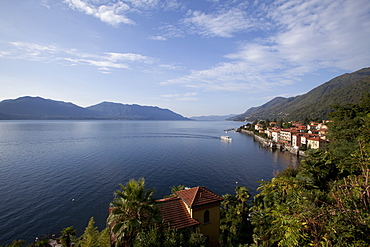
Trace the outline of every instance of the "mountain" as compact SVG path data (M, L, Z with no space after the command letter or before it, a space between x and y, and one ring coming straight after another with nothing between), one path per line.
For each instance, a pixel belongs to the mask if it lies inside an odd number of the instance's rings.
M358 103L366 92L370 92L370 68L365 68L354 72L341 75L313 89L307 93L299 96L287 98L277 97L266 103L258 107L253 107L249 109L244 113L228 119L229 120L240 121L251 121L263 119L283 119L286 121L292 120L317 119L328 119L328 113L333 111L331 105L338 104L342 105L352 103Z
M157 107L133 105L126 105L115 103L104 102L96 105L85 108L76 105L72 103L67 103L62 101L58 101L36 97L25 96L15 99L0 101L0 120L45 119L124 119L131 120L135 119L140 120L186 120L188 119L167 109L162 109Z
M34 97L26 96L15 99L9 100L5 100L0 103L0 119L70 119L93 118L97 118L96 113L92 112L89 110L78 106L74 104L60 101L56 101L39 97Z
M107 102L102 102L102 103L85 108L94 112L105 118L112 119L142 120L188 120L188 119L180 115L169 110L151 106L130 105L117 103Z
M235 116L237 114L231 114L229 115L221 116L217 115L201 116L197 116L191 117L189 118L193 120L204 121L221 121L226 120Z

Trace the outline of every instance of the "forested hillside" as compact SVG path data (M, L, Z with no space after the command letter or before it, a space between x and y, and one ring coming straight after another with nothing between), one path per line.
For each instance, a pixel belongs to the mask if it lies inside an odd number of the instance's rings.
M309 92L303 95L289 98L277 97L261 106L248 109L245 113L236 116L229 119L236 121L251 121L263 119L284 119L285 121L298 120L303 120L307 118L313 120L317 120L328 119L328 114L334 110L332 106L334 104L339 104L344 105L350 103L358 103L365 93L370 91L370 68L365 68L352 73L348 73L337 77L313 89Z

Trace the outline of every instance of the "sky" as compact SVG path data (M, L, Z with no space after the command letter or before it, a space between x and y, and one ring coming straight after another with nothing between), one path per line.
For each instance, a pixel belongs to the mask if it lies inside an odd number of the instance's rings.
M370 0L171 0L0 0L0 100L13 99L23 96L35 96L68 102L84 107L94 105L104 101L153 106L169 109L186 117L209 115L241 114L251 107L259 106L278 96L290 97L304 94L334 77L370 66Z

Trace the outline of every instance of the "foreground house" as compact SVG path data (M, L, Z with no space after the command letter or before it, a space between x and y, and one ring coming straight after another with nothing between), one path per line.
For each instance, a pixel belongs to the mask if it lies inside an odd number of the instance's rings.
M192 188L179 191L176 193L177 197L174 197L158 200L160 209L165 223L176 229L180 229L188 227L199 227L200 232L207 237L210 246L218 246L219 233L220 229L220 204L223 199L203 186L202 186Z
M224 199L202 186L186 189L177 192L172 197L156 200L156 204L158 205L164 225L174 229L181 229L193 227L193 228L198 227L201 234L206 237L208 246L219 246L220 226L220 205L223 200ZM109 215L108 219L111 223L108 223L111 230L110 240L111 246L115 246L117 239L117 233L112 231L114 223L117 223L124 226L121 221L131 222L133 220L143 220L152 216L144 216L140 219L136 218L138 217L134 209L132 212L125 208L126 207L109 207ZM136 233L126 235L126 240L122 240L122 246L128 246L130 239ZM126 204L126 196L122 203L121 199L117 204ZM118 217L111 220L109 219L112 215Z

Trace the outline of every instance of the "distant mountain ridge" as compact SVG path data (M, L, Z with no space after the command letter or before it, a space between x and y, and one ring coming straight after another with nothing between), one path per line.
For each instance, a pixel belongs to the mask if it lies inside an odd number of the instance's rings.
M228 119L228 120L241 121L251 121L265 119L283 119L287 121L295 120L314 119L328 119L328 114L333 110L331 106L335 104L339 104L342 105L352 103L358 103L366 92L370 92L370 68L364 68L354 72L341 75L313 89L307 93L302 95L288 98L277 97L266 103L258 107L253 107L249 109L244 113Z
M221 121L226 120L230 118L235 116L237 114L228 114L230 115L219 116L221 115L217 115L201 116L195 116L189 118L193 120L204 121Z
M121 119L123 116L125 119L138 120L138 119L145 120L182 120L187 119L182 116L167 109L163 109L158 107L150 106L130 105L118 103L108 102L103 102L96 105L91 106L86 108L87 109L100 114L102 116L109 119Z
M38 119L110 119L133 120L190 120L182 116L169 110L151 106L127 105L118 103L104 102L84 108L71 103L70 103L37 97L26 96L15 99L5 100L0 102L0 120L9 120Z

